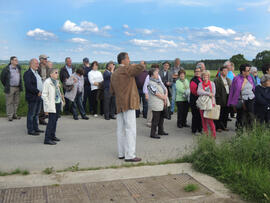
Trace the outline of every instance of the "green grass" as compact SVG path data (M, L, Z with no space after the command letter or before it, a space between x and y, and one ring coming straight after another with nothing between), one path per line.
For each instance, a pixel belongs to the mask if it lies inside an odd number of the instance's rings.
M27 170L16 169L10 172L4 172L0 171L0 176L16 175L28 175L31 173Z
M196 184L189 184L185 186L184 189L186 192L193 192L199 189L199 186Z
M194 168L200 172L210 175L216 178L227 185L232 191L241 195L244 199L259 202L270 202L270 130L264 126L255 126L247 131L245 130L237 132L237 136L228 140L218 144L210 137L203 136L199 138L198 144L193 153L186 159L192 162Z
M48 168L47 168L42 171L43 173L48 175L53 173L54 172L54 168L52 167Z

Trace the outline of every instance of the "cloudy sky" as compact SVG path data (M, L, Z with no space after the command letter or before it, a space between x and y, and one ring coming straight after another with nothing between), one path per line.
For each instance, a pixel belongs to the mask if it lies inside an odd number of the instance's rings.
M230 58L233 54L243 53L247 59L253 59L259 51L270 49L270 0L221 0L217 1L211 0L53 0L42 1L38 0L0 0L0 59L7 59L12 55L18 56L21 60L37 57L41 54L48 54L52 61L63 61L66 56L71 56L73 61L80 62L86 55L91 61L95 60L102 61L115 60L118 52L125 51L129 53L131 60L149 60L172 59L178 57L184 60L190 59L195 60L205 59Z

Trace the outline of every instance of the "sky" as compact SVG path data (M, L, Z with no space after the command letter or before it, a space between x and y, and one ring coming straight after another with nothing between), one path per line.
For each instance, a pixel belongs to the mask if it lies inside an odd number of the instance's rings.
M247 0L48 0L44 1L36 0L0 0L0 59L7 59L14 54L20 60L28 60L32 58L37 58L41 54L47 54L53 62L63 62L65 57L70 56L74 62L81 62L84 57L88 57L90 61L97 60L102 63L111 60L116 61L117 54L123 51L128 52L131 60L172 60L177 57L183 60L222 59L228 59L233 55L241 53L249 60L255 58L257 53L270 48L270 0L259 0L255 1Z

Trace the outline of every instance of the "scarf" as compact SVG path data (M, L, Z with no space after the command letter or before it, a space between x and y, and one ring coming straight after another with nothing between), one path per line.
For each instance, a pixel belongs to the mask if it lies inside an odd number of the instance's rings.
M163 90L165 94L167 90L165 86L163 85L162 84L160 80L158 79L156 79L152 77L150 77L149 80L150 80L157 83L159 86L160 84Z
M207 83L206 84L203 80L202 85L204 91L208 86L210 89L211 94L212 93L212 89L211 82L209 79Z
M56 102L59 101L61 94L60 96L60 91L57 85L57 80L54 80L52 77L51 80L53 84L54 84L56 92L55 90L55 100Z

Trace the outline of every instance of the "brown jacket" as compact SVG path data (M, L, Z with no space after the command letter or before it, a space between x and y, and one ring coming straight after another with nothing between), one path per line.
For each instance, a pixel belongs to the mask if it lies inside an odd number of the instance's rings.
M135 76L139 75L144 69L145 68L141 65L132 65L126 66L120 65L118 69L117 68L111 77L111 81L110 90L111 94L115 95L116 101L117 113L124 112L128 110L135 109L139 109L139 103L140 105L138 92L135 80Z

